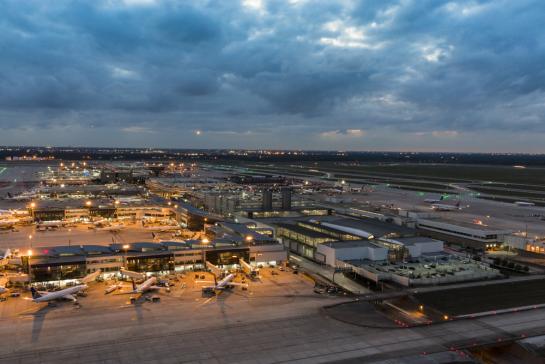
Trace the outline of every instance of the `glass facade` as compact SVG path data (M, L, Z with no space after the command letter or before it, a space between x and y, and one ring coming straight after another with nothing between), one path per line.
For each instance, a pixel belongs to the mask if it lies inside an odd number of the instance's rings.
M33 212L33 216L36 221L50 221L63 220L65 217L65 213L64 209L46 209L42 210L34 210Z
M222 250L206 251L206 260L217 266L239 264L239 259L241 258L245 260L245 261L249 261L249 252L248 248L243 250Z
M126 257L126 265L128 270L138 272L151 272L170 271L174 271L174 259L172 255L158 255L154 256L130 257L132 256Z
M30 274L33 281L43 282L48 281L57 281L71 279L75 279L83 277L86 275L86 264L85 260L80 262L63 263L45 264L39 264L35 265L31 264L30 269Z

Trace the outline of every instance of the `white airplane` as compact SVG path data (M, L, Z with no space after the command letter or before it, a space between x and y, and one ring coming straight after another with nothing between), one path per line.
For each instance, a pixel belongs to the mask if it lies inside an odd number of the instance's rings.
M116 284L111 285L105 289L105 295L109 294L117 290L122 288L123 285L120 283Z
M157 281L157 277L151 277L139 285L135 285L134 279L132 282L133 286L133 290L127 293L133 293L142 294L147 292L161 289L162 287L156 285Z
M436 203L432 204L431 207L433 210L440 211L450 211L459 210L463 209L460 206L460 201L459 201L454 205L442 204Z
M32 301L36 303L47 302L63 299L67 300L71 300L75 303L77 303L77 293L81 292L88 288L87 284L93 281L101 274L101 270L97 270L97 271L88 275L81 280L84 284L77 285L72 287L69 287L59 291L54 292L38 291L33 287L31 287Z
M514 202L515 205L523 207L531 207L535 206L535 203L522 201L518 201Z
M121 292L124 294L142 294L151 291L155 291L166 287L157 286L157 277L151 277L146 280L142 283L136 286L135 279L141 279L145 278L145 275L141 273L126 270L123 268L120 269L121 274L126 275L132 279L132 291Z
M8 199L10 200L19 201L30 201L38 197L38 194L36 193L30 193L26 192L19 195L9 197Z
M169 225L165 225L163 226L150 226L144 227L145 230L157 232L166 232L174 230L179 230L180 228L180 226L175 225L171 226Z
M115 200L119 201L121 203L135 203L142 202L143 200L142 198L136 197L120 197Z
M231 288L235 286L241 286L248 287L248 285L246 284L239 283L233 282L231 281L235 278L235 274L229 274L224 278L220 281L216 283L212 286L206 286L202 288L203 292L216 293L216 291L220 291L220 292Z
M47 302L63 299L71 300L75 303L77 303L77 299L75 295L79 292L85 290L88 286L84 284L63 289L59 291L53 292L41 292L37 291L33 286L31 289L32 297L32 301L36 303Z
M94 228L98 231L119 231L125 228L125 226L120 224L114 224L116 225L112 225L100 227L96 227Z
M0 229L10 229L14 227L17 222L18 224L19 220L11 219L7 219L9 220L0 220Z
M40 227L54 227L58 228L63 226L64 224L64 222L60 220L51 220L49 221L43 221L37 224L39 228Z
M428 198L430 199L426 199L423 201L430 204L434 204L439 203L442 201L442 197L441 199L436 199Z

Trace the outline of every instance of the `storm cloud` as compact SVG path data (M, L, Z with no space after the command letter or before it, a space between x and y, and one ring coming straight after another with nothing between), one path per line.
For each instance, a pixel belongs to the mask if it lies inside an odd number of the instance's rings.
M346 150L427 150L544 152L545 122L545 2L537 0L453 1L421 0L379 1L311 0L177 1L144 0L50 1L3 1L0 16L0 144L119 146L337 149Z

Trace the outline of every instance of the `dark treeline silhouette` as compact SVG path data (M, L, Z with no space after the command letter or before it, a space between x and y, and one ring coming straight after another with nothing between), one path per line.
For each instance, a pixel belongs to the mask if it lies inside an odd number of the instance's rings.
M545 154L506 154L468 153L394 152L348 152L326 151L281 151L233 150L175 149L99 148L75 147L0 147L0 161L13 157L47 157L51 156L58 160L140 160L144 161L181 160L222 161L254 161L269 162L324 161L383 163L431 163L464 164L511 165L545 166Z

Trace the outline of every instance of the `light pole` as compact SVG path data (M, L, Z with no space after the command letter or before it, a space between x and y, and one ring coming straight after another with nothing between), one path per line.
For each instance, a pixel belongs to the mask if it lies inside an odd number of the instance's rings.
M123 265L126 269L127 267L127 253L130 246L129 244L124 244L122 247L124 252L123 259Z
M32 278L31 265L31 258L33 254L33 253L32 249L28 249L27 252L27 260L28 270L29 282L29 286L32 282Z
M35 212L36 204L35 202L31 202L29 206L30 208L30 212L33 220L35 217Z

